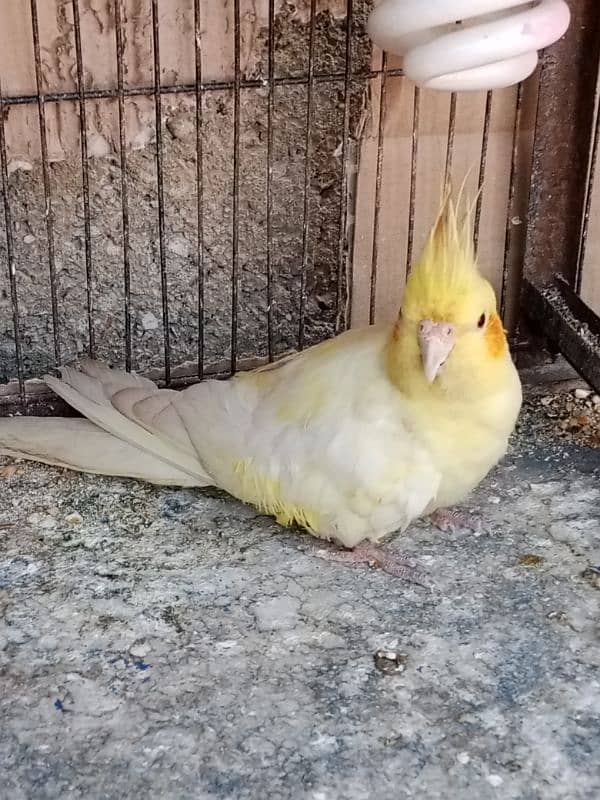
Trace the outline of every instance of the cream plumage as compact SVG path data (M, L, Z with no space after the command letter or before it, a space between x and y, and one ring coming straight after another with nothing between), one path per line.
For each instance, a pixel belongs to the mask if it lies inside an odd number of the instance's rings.
M376 541L425 514L463 499L504 454L521 402L520 385L496 310L493 290L477 271L467 224L460 228L452 202L447 199L422 255L409 277L401 313L395 326L353 330L272 365L223 381L209 380L180 392L159 389L147 379L115 371L94 362L84 362L80 370L63 369L62 380L46 377L49 386L88 419L20 418L0 420L0 452L96 473L134 477L160 484L219 487L286 524L297 522L316 535L352 548L364 540Z

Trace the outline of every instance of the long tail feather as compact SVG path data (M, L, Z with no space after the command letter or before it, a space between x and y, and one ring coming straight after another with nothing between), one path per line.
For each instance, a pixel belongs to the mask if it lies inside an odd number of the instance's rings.
M129 477L146 481L155 484L192 487L206 485L206 481L190 475L110 434L86 419L19 417L0 419L0 454L27 459L84 472L113 476Z

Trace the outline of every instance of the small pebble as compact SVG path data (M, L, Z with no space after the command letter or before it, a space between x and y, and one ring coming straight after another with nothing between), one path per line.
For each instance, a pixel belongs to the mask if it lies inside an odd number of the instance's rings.
M141 316L141 323L144 330L154 330L158 329L159 325L159 321L155 315L150 312L147 312Z
M586 399L592 394L591 390L583 389L580 388L575 390L574 395L576 399Z
M494 787L498 787L503 784L503 780L501 776L496 774L491 774L487 776L487 780L490 785Z
M66 515L65 520L68 523L74 525L80 524L83 520L82 516L77 512L73 512Z
M456 758L459 763L463 765L467 765L470 761L470 757L468 753L466 752L461 752L457 754Z
M129 651L132 656L136 658L143 658L150 652L151 648L146 642L140 642L135 644L131 647Z
M183 235L174 235L167 243L168 250L173 253L182 257L187 257L189 253L189 243Z
M374 655L374 660L376 668L384 674L394 674L401 673L405 671L408 659L408 655L391 650L378 650Z
M564 611L558 610L549 612L545 617L550 620L554 620L561 623L568 623L568 618Z
M529 567L533 566L537 566L544 562L544 558L534 554L527 553L529 554L524 554L519 557L518 562L520 565Z
M591 565L581 572L581 577L585 579L591 586L597 589L600 589L600 566L595 566Z
M23 242L28 245L33 243L35 241L35 237L31 234L27 234L27 235L23 237Z

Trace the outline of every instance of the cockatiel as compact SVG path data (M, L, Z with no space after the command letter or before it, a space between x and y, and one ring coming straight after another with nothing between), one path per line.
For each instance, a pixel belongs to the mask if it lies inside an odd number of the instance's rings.
M224 381L211 379L181 391L159 389L151 381L88 361L78 370L63 368L61 380L46 376L46 384L87 419L23 418L0 419L0 453L89 472L142 479L158 484L194 487L217 486L287 525L297 523L316 536L356 550L358 560L377 559L372 545L395 531L403 530L415 519L462 501L504 454L520 408L522 391L496 307L494 291L477 269L470 233L469 214L461 224L451 198L447 196L422 254L409 276L399 317L394 325L353 330L275 363Z

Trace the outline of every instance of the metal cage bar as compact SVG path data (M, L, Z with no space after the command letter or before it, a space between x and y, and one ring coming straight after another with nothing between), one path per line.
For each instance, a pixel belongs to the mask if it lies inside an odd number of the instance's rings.
M413 257L415 214L418 152L420 111L420 90L418 86L415 86L413 100L413 115L411 137L411 164L409 197L408 220L407 244L406 261L406 276L410 273Z
M10 290L16 365L19 396L19 401L24 411L26 407L25 398L25 387L23 375L23 366L20 327L18 294L16 278L16 267L14 253L12 213L10 204L6 141L5 136L5 109L3 101L2 88L0 83L0 172L4 215L6 232L7 268Z
M590 161L586 185L585 201L577 260L575 284L576 291L580 294L586 252L594 184L596 177L596 171L600 138L600 73L599 73L595 99L596 113L591 148Z
M170 385L171 375L171 356L167 272L165 245L165 217L163 147L162 126L162 100L160 88L161 80L160 73L161 73L158 8L158 0L152 0L152 25L154 80L154 92L156 151L157 191L158 199L158 236L162 305L165 381L166 385Z
M451 178L452 165L454 153L454 146L456 126L457 92L452 92L450 96L447 142L444 183L446 187L449 185Z
M203 162L203 102L202 79L202 45L200 0L194 0L194 29L195 37L194 44L196 85L195 90L196 160L196 191L197 213L197 277L198 281L197 298L197 313L198 317L197 338L197 375L200 380L204 374L204 366L205 282L204 251L204 219L203 200L204 185Z
M36 86L37 94L33 99L37 103L42 163L48 260L53 328L54 355L55 367L59 367L62 363L61 354L56 277L56 266L54 232L54 215L50 183L45 104L46 100L42 91L43 82L42 77L41 54L39 27L37 8L37 0L30 0ZM5 98L5 103L10 104L9 98Z
M84 94L85 85L81 39L81 26L78 0L72 0L75 39L77 87L79 99L79 117L83 200L84 222L84 238L86 281L87 313L89 345L89 354L92 359L96 353L94 325L93 288L93 277L90 208L89 172L86 102Z
M504 320L507 306L507 297L513 224L512 219L516 187L517 170L519 145L519 134L523 104L524 83L520 83L517 92L517 97L512 139L511 161L506 225L505 232L505 245L501 287L500 308L501 316Z
M311 80L313 84L330 83L344 83L346 79L346 70L342 71L314 72L311 79L306 75L273 76L272 86L307 86ZM36 104L40 96L45 103L52 102L79 101L79 93L71 91L53 92L41 92L37 94L7 94L4 99L5 106ZM197 87L195 83L184 83L180 84L162 84L157 88L160 95L173 94L195 94ZM114 99L118 98L118 89L105 87L96 89L86 89L83 94L85 100ZM235 80L203 81L200 87L201 92L234 90ZM157 89L153 86L124 87L124 97L155 96ZM380 77L381 70L362 70L350 73L351 81L366 81ZM240 90L265 88L265 79L240 79L239 84ZM389 68L388 77L400 77L405 74L401 68Z
M341 180L339 214L337 285L336 308L336 324L335 329L338 333L345 327L346 315L343 305L343 290L347 278L345 271L347 256L347 233L346 229L348 209L348 152L350 129L350 119L352 51L353 0L346 0L345 63L345 72L343 90L343 104L344 108L341 141ZM350 290L346 286L346 294Z
M490 129L491 114L493 99L493 91L488 91L486 97L486 104L484 114L484 125L483 130L477 188L477 195L474 218L473 235L474 252L477 254L479 243L480 228L483 197L483 189L485 176Z
M232 272L231 315L231 374L235 373L237 369L238 353L238 305L239 283L239 190L240 148L240 84L241 80L240 67L240 49L241 43L240 20L240 9L239 0L234 0L234 79L233 98L234 102L233 125L233 155L232 220Z
M385 119L387 106L386 101L387 79L387 55L384 51L382 58L382 68L380 80L380 88L378 120L378 134L377 138L378 144L377 157L373 229L372 252L370 283L369 314L369 323L373 325L375 321L379 250L379 238L382 176L383 166L383 146Z
M116 57L117 67L119 144L119 150L121 201L121 212L123 264L124 306L125 364L127 372L132 370L132 336L131 313L131 278L130 255L129 193L126 130L124 84L124 60L125 44L122 28L121 0L114 0Z
M305 343L305 325L307 274L312 260L310 250L310 200L311 162L313 115L313 90L314 52L316 21L316 0L311 0L310 11L308 61L306 112L305 135L304 134L305 151L303 201L302 261L300 279L299 315L298 328L298 349L303 350Z
M272 226L273 204L273 189L272 185L273 169L273 122L274 100L275 18L275 0L269 0L268 41L268 79L267 116L267 160L266 183L266 234L267 238L266 255L267 311L267 344L268 358L271 363L275 357L274 344L274 304L273 281L273 231Z

